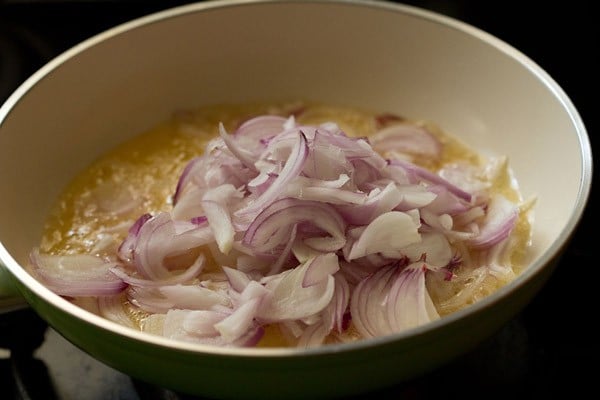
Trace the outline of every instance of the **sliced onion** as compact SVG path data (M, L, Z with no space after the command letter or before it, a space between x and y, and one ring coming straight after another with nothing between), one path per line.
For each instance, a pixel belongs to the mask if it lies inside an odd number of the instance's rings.
M302 285L304 287L314 286L339 270L338 256L333 253L324 253L326 254L319 255L315 257L310 261L303 280Z
M286 162L280 174L265 192L264 192L247 207L236 212L237 216L242 218L246 218L256 215L262 210L280 194L291 179L298 175L302 169L308 153L307 139L301 131L295 144L290 157Z
M200 254L192 264L182 272L176 273L170 270L167 275L159 279L149 279L139 278L135 276L130 272L116 266L114 266L109 270L117 276L130 285L145 287L157 287L167 285L174 285L189 282L200 274L204 268L205 258L203 254Z
M168 213L163 212L146 221L140 229L134 249L133 262L138 272L144 277L151 280L160 281L166 280L171 276L169 267L165 262L166 257L181 254L193 250L214 240L212 236L207 234L205 229L189 222L173 221Z
M257 252L267 252L288 241L291 233L292 226L301 222L309 223L329 233L332 240L328 241L310 241L306 240L307 244L313 243L312 247L320 244L323 250L332 247L331 251L341 248L345 242L345 224L343 220L333 207L325 203L309 201L302 201L295 199L282 199L273 203L262 212L252 223L244 234L243 243L249 246Z
M365 337L377 337L403 331L426 323L439 318L425 285L425 272L428 268L422 261L401 269L394 265L383 268L359 283L353 294L350 307L351 307L352 320L357 330Z
M514 227L518 216L518 207L503 196L495 196L490 203L487 212L484 222L478 235L469 240L469 244L476 248L484 248L492 246L507 238Z
M252 329L249 329L245 334L233 341L226 340L214 326L225 319L232 314L226 312L214 311L182 310L169 310L166 315L163 326L163 335L169 338L189 342L209 344L220 346L254 346L260 339L264 333L263 328L257 325Z
M364 338L369 338L386 335L394 333L389 324L386 314L386 302L396 269L395 265L391 265L380 269L359 283L354 290L351 299L350 307L353 325Z
M180 284L168 285L166 284L162 286L155 286L133 287L128 291L128 297L131 302L148 312L157 313L165 313L170 309L209 310L219 308L216 306L223 306L227 307L231 306L231 301L228 295L223 291L211 289L198 284Z
M362 204L366 201L367 197L365 193L336 188L321 187L299 186L289 185L285 193L286 197L292 197L304 200L310 200L324 202L332 204Z
M100 315L111 321L133 328L136 327L131 318L125 311L124 305L126 298L122 293L118 295L108 296L102 296L98 297L98 308Z
M296 243L297 229L298 224L294 224L292 228L288 242L283 249L276 260L268 271L267 275L272 275L280 273L284 266L290 260L293 248Z
M272 279L267 282L265 287L273 293L260 310L258 315L261 319L270 322L299 319L306 318L322 311L330 302L333 296L335 285L333 276L329 275L324 276L320 282L305 287L303 284L306 278L306 274L312 260L310 260L293 269L285 271L278 275L277 279Z
M224 341L219 337L219 333L214 326L217 323L226 318L229 314L224 312L201 310L189 310L171 309L166 313L166 317L164 321L163 335L169 338L190 342L206 343L220 345L224 344Z
M442 146L438 139L425 129L416 125L406 124L393 124L380 130L369 138L369 140L375 150L381 153L385 153L391 151L398 151L403 153L436 159L440 156Z
M236 140L232 139L225 129L221 122L219 125L219 133L224 142L233 155L240 160L242 164L253 171L257 171L254 165L255 160L255 156L240 146Z
M246 302L236 309L233 313L222 320L214 324L214 328L218 331L223 339L227 342L233 342L246 334L252 328L256 328L256 323L254 320L256 313L261 301L261 298L253 298Z
M405 247L421 240L418 228L412 217L405 213L396 211L391 211L381 215L371 222L362 233L356 242L353 244L347 259L350 261L371 254L390 251L400 251Z
M345 220L351 224L358 225L367 225L377 217L386 212L391 211L398 206L402 200L402 194L397 186L394 182L390 182L383 188L376 187L368 193L368 197L362 205L342 206L338 207Z
M410 173L414 175L414 180L422 179L430 183L442 185L450 192L459 198L469 202L472 200L472 195L438 175L424 168L399 159L395 159L390 162L390 165L402 168Z
M224 254L228 254L232 249L235 232L231 219L229 207L233 199L241 198L242 194L231 184L225 184L209 190L204 194L202 201L202 206L205 212L206 217L220 251Z
M246 274L240 270L224 266L223 265L223 269L228 279L231 286L234 290L238 292L242 292L251 281L250 277Z
M183 189L187 184L191 175L190 174L194 167L203 160L201 157L196 157L189 161L186 165L182 173L179 178L173 198L173 204L176 205L183 190Z
M425 285L425 274L428 268L426 264L422 263L415 263L403 270L399 275L390 289L387 311L390 324L394 332L398 332L427 323L440 318L437 312Z
M507 242L519 215L519 207L504 197L491 195L491 182L507 175L506 164L491 166L446 165L436 172L407 161L412 157L438 160L442 143L424 128L399 122L401 118L381 116L378 123L381 130L369 139L347 136L334 121L316 126L297 124L294 117L258 116L243 123L230 135L220 123L218 137L206 143L204 155L190 160L180 176L172 199L173 209L144 215L134 222L116 252L116 263L86 255L76 260L92 266L82 271L57 267L61 262L32 253L35 273L58 293L67 296L102 296L97 309L113 321L126 320L128 315L114 304L126 295L130 305L150 314L145 329L176 339L225 346L253 346L261 339L266 324L274 324L300 346L308 347L343 339L350 318L362 337L373 337L399 332L439 318L425 285L426 273L435 286L447 285L435 295L450 293L467 276L475 277L461 300L470 296L488 280L509 276ZM105 202L116 214L129 212L130 202L124 197ZM206 253L221 269L204 272ZM108 252L99 235L96 248ZM380 153L391 156L401 154L399 158L385 159ZM464 269L473 274L459 275ZM459 300L449 299L443 306Z
M290 119L278 116L270 115L264 115L249 119L240 125L234 134L237 140L243 141L244 145L251 146L250 149L254 151L258 148L264 148L269 139L281 133L283 130L290 129L295 125L293 118Z
M152 217L149 213L145 213L139 217L129 229L128 235L125 239L120 245L117 251L118 257L122 260L129 263L133 261L133 254L135 247L139 234L141 227Z
M332 303L332 316L329 329L335 329L338 333L342 333L347 327L345 323L346 321L345 317L347 312L351 293L350 287L346 279L343 274L334 274L335 282L334 300Z
M211 309L217 305L230 306L230 298L224 293L210 289L197 284L191 285L186 285L178 284L176 285L167 285L161 286L158 290L160 294L173 304L170 308L191 309Z
M115 262L108 262L99 257L84 254L78 255L57 255L41 254L38 249L34 249L29 256L35 272L46 286L59 295L75 297L94 296L111 296L122 292L129 285L110 271Z
M324 341L327 336L330 332L325 322L319 321L315 323L306 327L299 336L298 341L296 346L300 348L306 348L315 347L321 345Z

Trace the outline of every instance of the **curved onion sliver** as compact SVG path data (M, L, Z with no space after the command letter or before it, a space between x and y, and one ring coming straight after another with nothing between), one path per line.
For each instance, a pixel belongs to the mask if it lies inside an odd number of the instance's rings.
M401 269L394 264L383 268L359 283L353 294L350 307L353 323L357 330L365 337L376 337L395 333L424 324L439 317L425 286L425 273L428 267L422 262L418 262Z
M111 272L114 263L92 255L55 255L41 254L37 248L30 253L30 260L36 274L44 284L56 293L63 296L79 297L96 296L108 296L120 293L127 287L127 283Z

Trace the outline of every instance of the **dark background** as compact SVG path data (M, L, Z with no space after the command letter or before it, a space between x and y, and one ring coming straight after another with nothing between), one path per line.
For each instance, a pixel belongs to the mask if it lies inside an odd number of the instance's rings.
M557 397L558 390L574 397L594 390L599 370L596 363L600 360L600 336L594 327L598 316L598 290L600 286L600 257L596 251L596 242L600 231L592 220L596 213L597 185L593 183L592 194L582 220L556 271L547 284L527 308L495 335L472 352L424 377L370 395L371 397L424 399L460 396L464 398L495 398L518 395ZM594 152L598 147L598 65L595 59L598 52L598 14L593 7L593 2L457 1L408 1L404 3L428 9L459 19L494 35L526 54L554 78L572 100L586 126ZM75 44L114 25L151 12L190 2L173 0L74 0L70 1L38 0L0 0L0 103L26 78L53 57ZM0 399L10 392L7 398L34 398L36 391L47 395L38 398L59 398L49 394L53 385L61 382L42 382L50 367L38 360L19 361L11 338L22 344L24 332L44 332L45 326L26 310L7 316L0 315L0 334L9 335L8 339L0 337L0 347L13 349L11 359L0 359ZM140 398L188 398L183 395L148 387L134 381L134 386ZM39 388L23 388L18 373L24 369L28 381ZM35 347L44 336L39 336L28 346ZM90 372L81 371L82 380L91 378ZM126 399L115 394L114 399ZM99 398L90 393L88 398Z

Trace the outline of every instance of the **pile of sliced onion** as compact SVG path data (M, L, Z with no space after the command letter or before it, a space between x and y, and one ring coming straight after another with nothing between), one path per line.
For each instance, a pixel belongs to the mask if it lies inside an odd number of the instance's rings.
M356 337L368 338L396 333L440 318L425 282L428 274L439 274L438 283L451 282L454 271L465 257L473 258L473 253L491 254L505 246L519 215L519 205L491 190L487 167L450 165L433 172L412 162L414 156L437 161L443 149L439 140L426 129L397 120L369 138L349 137L333 122L312 126L299 125L294 118L268 115L249 119L230 134L221 124L218 137L209 142L203 155L191 160L179 178L170 212L143 215L132 225L114 257L105 258L92 255L55 256L32 252L31 258L39 279L58 294L70 297L96 297L102 315L121 323L129 318L114 305L127 301L144 313L146 329L179 340L230 346L256 346L268 326L276 326L296 346L314 346L347 339L350 328ZM220 268L209 266L213 260Z

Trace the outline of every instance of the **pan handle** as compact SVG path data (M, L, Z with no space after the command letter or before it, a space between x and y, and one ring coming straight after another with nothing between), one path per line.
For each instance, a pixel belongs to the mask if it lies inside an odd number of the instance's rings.
M0 263L0 314L22 308L26 307L28 305L17 289L13 282L14 279L5 266Z

